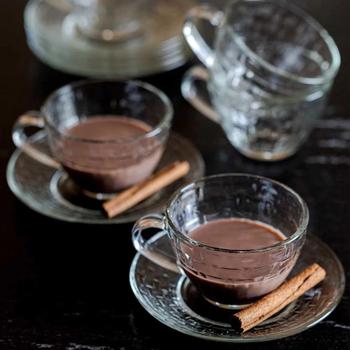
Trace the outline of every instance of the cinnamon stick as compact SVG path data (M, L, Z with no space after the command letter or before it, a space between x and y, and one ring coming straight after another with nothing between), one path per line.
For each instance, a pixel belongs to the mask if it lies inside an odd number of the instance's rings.
M233 325L238 326L241 332L245 332L259 324L273 315L282 309L287 305L298 298L325 278L326 272L322 267L315 263L314 263L297 275L284 283L279 287L245 309L240 311L233 315Z
M111 218L134 206L151 195L184 176L189 172L190 167L188 161L177 161L162 169L144 181L138 184L133 186L117 195L116 197L103 203L103 208L109 218Z

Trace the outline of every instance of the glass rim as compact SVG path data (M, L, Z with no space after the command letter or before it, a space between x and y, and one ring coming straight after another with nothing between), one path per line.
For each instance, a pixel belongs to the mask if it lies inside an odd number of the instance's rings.
M169 201L165 211L166 222L175 233L177 238L181 239L184 242L193 246L217 252L240 254L269 252L270 251L285 247L297 240L306 234L306 232L309 220L309 211L306 203L298 193L286 185L278 181L266 177L244 173L226 173L224 174L220 174L203 177L186 185L175 192ZM200 185L212 180L222 179L239 178L237 177L248 178L267 181L282 188L294 196L302 209L301 218L299 221L297 230L284 240L273 245L261 248L245 249L238 249L222 248L209 245L193 239L179 230L177 228L170 216L170 209L174 202L182 195L190 190L194 189Z
M165 93L156 87L148 83L137 80L116 81L110 80L105 80L81 80L67 84L53 91L45 100L40 110L47 126L52 129L60 135L69 140L77 141L85 143L102 144L131 144L140 140L156 136L164 130L169 128L171 123L174 111L171 101ZM70 89L92 85L105 84L105 83L125 86L129 84L135 85L151 93L158 98L163 104L165 108L165 112L159 123L150 130L139 136L128 139L116 139L100 140L92 139L70 135L58 129L48 117L48 107L54 98L60 95L69 93Z
M331 57L331 61L328 68L320 75L316 77L306 77L291 73L270 63L261 57L246 45L240 34L231 29L230 33L234 41L244 53L247 56L252 59L253 62L261 66L272 74L277 74L284 78L291 80L295 82L311 86L324 84L334 79L339 69L341 60L339 50L334 40L328 32L317 20L302 9L294 4L290 4L285 1L269 0L231 0L227 6L227 13L231 12L234 5L238 3L269 3L287 10L300 18L318 33L327 47Z

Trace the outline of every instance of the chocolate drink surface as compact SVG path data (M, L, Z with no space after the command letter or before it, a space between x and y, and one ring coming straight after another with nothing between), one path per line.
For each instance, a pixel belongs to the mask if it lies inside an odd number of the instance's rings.
M65 169L72 179L81 187L93 192L112 193L138 183L150 175L158 163L163 151L162 147L156 142L155 138L150 139L144 136L147 132L151 131L151 127L142 121L128 117L111 115L109 116L92 116L65 130L67 137L61 146L61 161Z
M182 266L186 274L207 299L218 301L223 304L234 304L250 300L265 294L278 287L288 275L294 264L294 259L285 263L276 263L274 254L268 250L258 251L246 251L268 247L278 244L286 238L280 231L270 226L257 221L242 219L231 218L211 221L196 228L189 233L189 237L198 242L217 248L243 251L233 254L228 251L218 254L212 250L204 250L200 248L193 248L191 252L192 264L190 269L185 266Z

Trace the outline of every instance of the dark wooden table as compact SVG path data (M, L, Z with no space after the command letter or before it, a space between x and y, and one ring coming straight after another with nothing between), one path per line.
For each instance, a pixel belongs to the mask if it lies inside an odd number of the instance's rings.
M22 16L25 0L4 0L0 6L0 65L1 103L0 132L0 349L86 349L90 350L129 349L166 349L190 347L205 349L210 348L262 349L350 349L350 303L348 286L339 306L327 319L311 329L293 337L273 342L250 345L228 345L202 341L178 333L162 325L143 310L134 297L128 283L129 265L135 253L130 240L130 225L101 226L69 224L44 217L23 206L11 193L6 185L5 174L7 162L14 149L11 140L11 128L18 114L30 109L37 109L48 94L55 89L78 78L55 71L40 63L28 49L25 39ZM299 192L309 205L311 215L310 230L330 245L342 261L350 281L350 120L350 2L346 0L323 1L310 0L299 3L307 9L330 31L339 46L342 57L342 67L336 81L325 118L299 153L288 161L272 164L255 163L240 156L228 142L220 128L204 118L190 107L180 96L179 87L182 76L187 67L146 79L165 91L173 101L175 108L174 129L191 140L203 154L209 174L225 172L247 172L261 174L281 180Z

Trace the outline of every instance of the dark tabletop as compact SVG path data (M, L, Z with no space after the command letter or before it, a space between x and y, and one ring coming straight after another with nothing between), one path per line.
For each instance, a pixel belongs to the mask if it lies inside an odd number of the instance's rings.
M204 349L211 348L260 349L300 349L306 347L317 349L350 349L350 303L348 286L339 306L326 320L301 334L277 341L252 345L227 345L198 340L178 333L161 324L144 311L132 294L128 281L129 265L135 253L130 240L130 225L118 225L102 226L71 224L53 220L40 215L23 206L9 191L5 178L6 165L14 149L11 139L11 128L17 116L26 110L37 109L50 92L66 83L80 78L58 72L40 63L29 50L25 39L22 16L25 0L2 0L0 7L0 83L1 87L0 148L0 349L86 349L90 350L129 349L167 349L187 346ZM334 87L324 120L298 154L289 160L273 164L254 163L240 156L229 143L220 128L203 117L186 103L180 95L179 87L182 76L189 65L171 72L145 79L165 91L174 103L175 109L174 129L194 143L202 153L207 167L207 174L226 172L247 172L265 175L282 181L299 192L309 205L311 215L310 230L326 242L336 253L344 265L348 283L350 279L350 41L350 2L346 0L310 0L298 2L317 18L329 31L339 46L342 58L342 66Z

